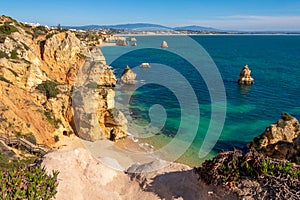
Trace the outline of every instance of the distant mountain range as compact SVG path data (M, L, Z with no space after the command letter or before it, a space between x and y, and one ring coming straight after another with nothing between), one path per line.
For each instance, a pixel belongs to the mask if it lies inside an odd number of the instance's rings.
M176 27L174 28L161 25L157 24L145 23L134 23L133 24L129 24L109 25L95 25L75 26L64 26L64 28L83 29L102 29L107 28L125 30L140 30L144 31L148 30L149 31L160 30L164 30L183 31L210 31L221 32L222 30L217 29L209 27L197 26L196 25L188 26Z

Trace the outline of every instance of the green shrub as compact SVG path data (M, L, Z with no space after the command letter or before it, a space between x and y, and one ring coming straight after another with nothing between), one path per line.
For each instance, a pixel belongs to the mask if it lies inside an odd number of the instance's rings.
M86 55L85 55L81 53L77 53L77 56L82 59L86 59Z
M15 27L11 25L7 24L4 25L0 26L0 34L10 35L11 33L16 32L19 30Z
M58 83L54 82L48 80L38 85L36 88L38 90L46 95L47 99L54 98L59 94L59 90L57 88L57 84Z
M22 134L19 130L18 132L15 132L15 136L18 138L19 138L23 135Z
M98 84L95 82L91 82L86 85L84 86L90 89L97 89L98 88Z
M4 199L46 199L48 200L54 197L57 192L56 189L58 184L57 180L58 172L53 170L52 174L48 175L47 174L45 169L38 166L31 167L21 164L15 167L8 169L4 169L0 171L0 180L1 178L0 186L1 190L0 191L0 196Z
M33 133L26 133L28 134L24 135L24 138L33 144L35 144L36 146L37 142L35 136L34 137Z
M7 36L8 35L0 34L0 43L4 43Z
M5 52L1 51L0 52L0 58L8 58L8 56Z
M12 52L11 50L11 54L10 58L13 59L17 59L17 53L14 49Z
M51 114L51 112L49 112L45 111L44 114L47 120L51 125L55 125L55 122Z
M35 27L33 30L34 34L33 32L34 38L38 38L37 37L42 35L46 35L48 32L47 28L43 26L37 26L39 27Z

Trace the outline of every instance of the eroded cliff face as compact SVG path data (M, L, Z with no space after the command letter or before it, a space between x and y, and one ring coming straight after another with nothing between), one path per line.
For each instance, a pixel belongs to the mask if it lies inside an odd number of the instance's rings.
M115 93L113 88L116 84L116 79L111 69L105 63L105 59L99 49L92 49L92 51L70 31L55 30L44 27L33 27L18 22L10 18L1 16L0 23L0 134L10 136L30 134L35 136L37 143L46 144L50 146L54 145L56 140L65 135L76 133L82 138L92 140L103 138L117 139L126 136L127 128L125 124L126 120L122 118L122 123L117 122L113 123L112 120L108 120L112 115L116 115L114 109L114 99ZM74 102L72 98L79 89L83 98L87 100L82 104L73 106ZM86 113L89 109L91 97L94 101L93 107L95 114L91 117ZM98 123L98 127L85 127L84 123L94 124ZM78 130L76 124L80 124ZM93 89L93 84L97 85ZM116 117L117 121L121 117Z
M266 128L266 130L260 135L255 138L253 142L249 143L248 146L256 149L269 157L281 159L286 159L296 163L300 165L300 125L297 119L293 117L286 113L282 113L282 118L277 121L277 123L273 124Z
M93 141L104 138L108 138L112 140L116 140L125 137L127 133L127 120L123 114L119 111L114 109L114 101L115 93L114 88L116 84L116 77L107 65L97 60L91 60L87 59L82 68L79 69L76 79L76 83L74 87L73 98L73 102L72 102L74 114L73 123L73 128L77 130L77 134L82 138L88 140Z

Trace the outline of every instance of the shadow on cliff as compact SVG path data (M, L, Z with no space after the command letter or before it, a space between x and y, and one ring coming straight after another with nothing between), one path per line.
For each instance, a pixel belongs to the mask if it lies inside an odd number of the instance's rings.
M201 188L200 184L197 180L192 170L188 170L190 171L176 172L172 172L159 175L155 177L150 185L146 186L145 190L151 192L155 193L157 195L162 199L170 200L181 197L181 198L186 199L194 200L202 199L201 192L198 191L202 189Z
M203 200L210 199L218 199L222 200L229 199L236 199L235 196L229 194L223 191L222 189L211 186L207 186L207 185L199 181L197 177L194 173L192 169L188 171L183 171L171 172L159 175L153 178L151 183L145 187L145 191L155 193L160 199L171 200L179 198L179 199L194 200L205 199ZM213 192L213 194L209 195L208 192Z

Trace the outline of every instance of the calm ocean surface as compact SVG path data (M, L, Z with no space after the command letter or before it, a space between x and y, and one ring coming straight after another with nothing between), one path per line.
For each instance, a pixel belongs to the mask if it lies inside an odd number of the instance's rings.
M266 127L278 120L282 112L287 112L300 119L300 36L227 36L195 36L191 37L204 48L214 61L222 77L225 88L227 103L226 119L222 133L216 145L208 158L222 150L230 150L235 147L242 148L256 136L262 133ZM103 47L102 51L107 59L107 63L113 67L118 79L126 65L133 67L139 66L142 62L159 63L172 67L185 77L191 85L198 99L201 118L196 136L191 146L179 160L192 166L200 164L203 160L198 158L198 153L207 130L210 120L211 102L209 90L204 81L187 61L166 50L161 50L160 45L163 40L167 41L171 49L178 48L192 56L197 55L193 49L180 42L177 36L136 36L139 50L134 47ZM188 122L180 125L181 107L173 91L158 84L147 84L147 80L141 80L138 75L137 89L130 99L130 113L135 124L146 125L150 119L148 111L155 104L159 104L165 108L167 116L166 122L159 133L141 140L152 144L157 148L161 147L170 142L178 130L179 126L183 126L184 134L189 137L191 127ZM251 86L238 86L237 81L240 71L246 63L250 66L255 83ZM175 79L170 75L159 72L157 76L169 77L171 83L179 89L184 89L182 80ZM122 96L117 96L117 101L122 102ZM148 70L156 70L155 64ZM152 49L142 47L154 46ZM193 116L189 116L189 120L193 120ZM121 87L117 93L122 93Z

